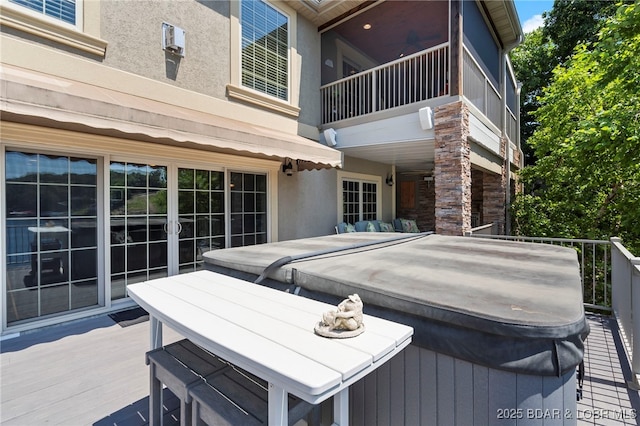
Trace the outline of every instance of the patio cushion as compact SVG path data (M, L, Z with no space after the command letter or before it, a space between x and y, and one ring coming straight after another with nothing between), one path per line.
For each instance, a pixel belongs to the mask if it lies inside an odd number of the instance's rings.
M380 222L379 224L381 233L382 232L395 232L394 226L390 223L384 222Z
M400 219L402 228L402 231L408 233L416 233L420 232L418 228L415 220Z

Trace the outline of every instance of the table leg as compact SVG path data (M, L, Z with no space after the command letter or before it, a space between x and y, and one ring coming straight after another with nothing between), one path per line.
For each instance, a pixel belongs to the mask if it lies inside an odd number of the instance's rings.
M349 389L347 386L333 397L333 411L334 421L333 425L338 426L348 426L349 422Z
M163 342L162 329L162 323L156 318L150 315L150 350L156 349L162 346Z
M269 382L268 391L268 426L288 426L288 394L285 389L278 387Z

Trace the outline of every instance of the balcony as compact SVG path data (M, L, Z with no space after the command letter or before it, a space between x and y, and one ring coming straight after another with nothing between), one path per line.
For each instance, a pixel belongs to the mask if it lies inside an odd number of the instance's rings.
M451 96L448 85L450 72L449 65L450 46L448 42L436 46L321 86L321 99L322 125L330 125L340 121L354 118L370 116L374 120L377 113L384 111L392 112L404 106L440 98L445 100ZM499 134L501 127L502 96L468 48L463 47L463 81L462 94L475 109L477 113L485 117L493 126L493 131ZM516 114L507 105L506 110L506 135L512 142L516 142L518 129Z
M346 119L359 117L443 96L449 96L448 80L449 70L449 44L445 43L429 49L416 53L337 81L321 86L322 124L327 124Z
M1 387L1 421L3 425L41 424L45 423L111 425L129 424L148 425L148 368L144 362L144 354L149 344L149 322L138 322L123 328L105 315L36 331L3 341L0 355ZM615 424L636 424L635 417L640 404L635 377L640 371L638 328L640 324L640 293L631 289L640 285L640 260L627 251L619 240L593 242L586 240L528 239L537 242L576 246L584 284L585 306L590 312L586 315L592 330L586 342L585 361L585 380L576 415L578 425ZM177 399L171 395L165 395L165 424L177 424L179 407ZM165 327L165 343L179 340L182 336Z

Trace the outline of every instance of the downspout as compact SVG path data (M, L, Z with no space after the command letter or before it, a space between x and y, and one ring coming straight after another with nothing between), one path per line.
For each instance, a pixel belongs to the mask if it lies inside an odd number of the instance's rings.
M501 104L502 112L502 135L506 141L505 152L506 168L505 172L506 176L505 195L505 235L511 235L511 216L509 207L511 202L511 181L510 177L511 173L510 150L510 142L507 133L506 93L507 77L507 59L509 52L521 43L523 39L522 34L519 34L516 41L504 47L501 59L502 64L501 69L503 74L502 77L502 100ZM519 123L519 114L517 117Z

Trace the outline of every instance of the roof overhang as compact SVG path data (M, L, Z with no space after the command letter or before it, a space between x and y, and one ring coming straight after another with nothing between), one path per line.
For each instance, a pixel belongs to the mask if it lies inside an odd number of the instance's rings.
M7 65L3 65L0 71L0 109L3 121L12 121L91 133L179 146L190 146L209 151L282 161L286 159L297 160L299 169L314 169L342 167L342 153L312 140L299 136L204 112L164 103L117 91Z
M481 2L491 21L498 36L501 41L503 46L506 50L510 50L521 42L523 38L523 32L514 2L511 0L486 0Z
M395 0L294 0L286 3L301 15L318 27L322 27L327 24L345 19L350 15L381 2ZM479 0L493 24L499 38L505 48L511 48L520 43L523 34L519 18L513 0Z

